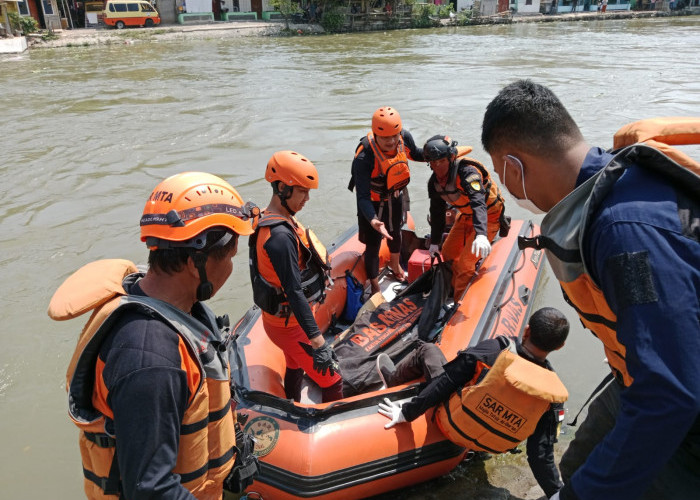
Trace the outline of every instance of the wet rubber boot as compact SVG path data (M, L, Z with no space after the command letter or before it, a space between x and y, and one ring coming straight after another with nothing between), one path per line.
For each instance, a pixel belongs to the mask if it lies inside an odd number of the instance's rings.
M285 396L287 399L291 399L298 403L300 402L302 381L304 373L303 369L291 369L287 368L285 372L284 381Z

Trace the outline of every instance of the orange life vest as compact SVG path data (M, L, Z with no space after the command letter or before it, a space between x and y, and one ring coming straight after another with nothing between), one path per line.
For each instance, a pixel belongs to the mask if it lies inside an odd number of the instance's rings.
M679 164L700 175L700 163L679 150L671 146L676 145L700 144L700 118L692 117L668 117L642 120L628 124L617 131L614 137L613 149L619 149L637 143L643 143L659 150Z
M441 196L448 204L456 208L463 214L471 217L473 214L470 204L470 199L459 175L459 168L460 164L464 164L474 166L477 170L480 176L479 181L483 187L486 193L486 201L487 211L491 213L500 214L503 208L503 199L496 183L492 181L490 174L483 164L472 158L465 155L472 149L467 147L465 154L460 146L458 149L458 155L450 167L447 184L443 187L437 180L434 183L434 188L437 194Z
M325 300L326 287L330 284L330 258L324 246L310 229L306 229L294 219L291 221L285 217L277 214L263 214L258 223L256 231L249 239L251 280L255 304L268 314L289 319L291 314L288 301L281 287L281 282L274 269L264 246L270 236L270 231L273 226L284 224L288 226L297 237L298 259L301 276L301 285L305 296L310 304L321 303Z
M410 181L410 172L408 164L408 160L402 135L399 135L399 140L396 153L393 157L389 157L377 146L373 132L368 132L366 139L368 144L374 154L375 160L374 167L371 174L370 185L371 197L372 201L380 201L387 200L395 192L400 191L408 185Z
M561 286L567 301L576 309L584 326L592 331L603 343L608 363L617 379L626 386L632 385L633 380L626 367L626 347L617 339L616 324L617 318L611 309L601 290L586 270L580 242L585 238L591 216L627 168L634 166L658 172L678 186L695 190L695 200L700 199L700 164L683 153L667 144L660 148L658 141L666 139L673 144L689 144L700 143L700 118L668 118L643 120L622 128L615 136L615 145L622 148L606 166L582 184L550 210L543 220L541 226L541 235L531 238L519 238L519 245L545 249L548 260ZM645 142L627 145L631 141L639 139Z
M204 304L200 304L208 325L166 303L150 297L127 295L124 285L137 280L142 276L131 262L124 260L103 260L87 264L72 275L58 288L51 301L48 314L54 320L66 320L93 311L80 336L67 372L67 386L70 417L80 430L79 444L83 463L85 492L89 499L120 498L120 481L114 447L120 438L106 434L105 419L114 417L106 401L107 392L102 382L98 356L100 346L123 310L140 310L157 317L178 332L182 367L186 371L191 397L182 421L177 461L172 473L180 475L182 485L198 499L221 500L223 483L234 463L235 430L235 413L231 411L230 375L228 361L217 352L212 357L212 340L221 340L215 316Z
M568 397L568 392L555 373L515 354L515 345L511 339L510 346L501 352L492 367L478 361L474 378L463 388L436 409L435 418L440 429L450 441L471 450L498 453L509 451L528 438L534 431L540 419L553 403L563 403Z

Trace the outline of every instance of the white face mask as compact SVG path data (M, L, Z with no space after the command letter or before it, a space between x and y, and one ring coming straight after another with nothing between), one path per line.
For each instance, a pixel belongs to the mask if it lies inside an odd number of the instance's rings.
M506 181L506 172L507 160L504 160L503 179L503 183L507 190L513 197L518 205L518 206L535 214L542 214L546 213L534 204L527 196L524 181L524 171L522 163L518 158L511 155L506 156L518 164L521 170L522 187L524 195L524 199L519 199L507 188Z

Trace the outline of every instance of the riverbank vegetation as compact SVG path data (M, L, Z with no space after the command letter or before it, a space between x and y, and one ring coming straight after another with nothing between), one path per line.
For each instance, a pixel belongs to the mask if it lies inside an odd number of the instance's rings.
M620 10L601 14L594 11L548 15L539 14L526 16L514 15L509 11L493 16L483 16L475 9L452 12L450 4L442 5L415 3L415 0L390 0L389 11L372 9L368 12L353 12L346 0L328 0L318 8L315 18L311 19L308 12L294 8L298 4L292 0L275 0L287 13L288 19L279 21L234 23L230 22L218 22L193 25L161 25L156 29L151 28L120 30L98 29L56 30L55 36L45 36L47 32L27 35L28 45L33 48L80 47L95 45L127 44L140 42L197 39L217 39L233 37L268 36L296 36L328 34L357 31L382 31L407 28L425 28L489 24L542 22L605 21L633 18L645 18L692 15L698 13L687 9L669 12L655 11L630 11Z
M408 28L427 28L443 26L461 26L518 22L538 22L585 19L595 15L597 20L678 15L688 15L696 13L687 8L679 9L639 10L644 0L630 0L630 10L618 10L608 11L602 15L595 10L594 1L584 11L557 13L556 9L552 10L550 2L542 1L539 11L520 15L513 9L498 12L493 2L487 5L486 0L475 0L468 9L461 9L456 13L453 3L425 3L418 0L387 0L377 3L377 9L368 2L357 3L346 0L325 0L318 5L316 12L309 13L308 9L300 9L297 0L272 0L272 5L280 5L279 10L287 22L291 19L298 21L319 23L326 33L384 30Z

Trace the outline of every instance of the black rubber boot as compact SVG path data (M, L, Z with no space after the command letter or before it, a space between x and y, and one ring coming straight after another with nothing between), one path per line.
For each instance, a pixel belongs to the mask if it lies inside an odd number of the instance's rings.
M302 380L304 373L303 369L291 369L287 368L285 372L284 383L285 395L287 399L293 399L296 403L300 402Z

